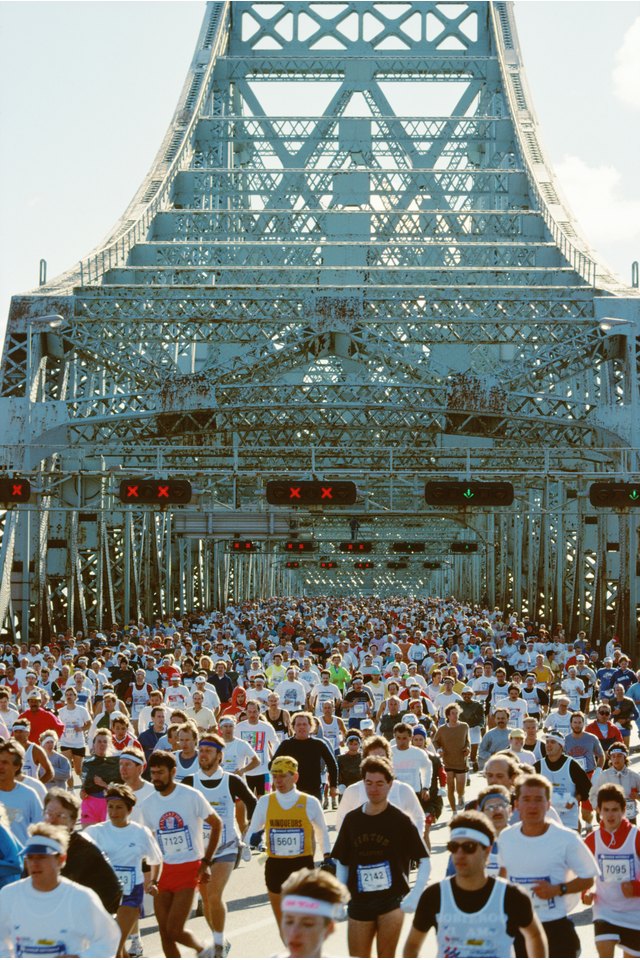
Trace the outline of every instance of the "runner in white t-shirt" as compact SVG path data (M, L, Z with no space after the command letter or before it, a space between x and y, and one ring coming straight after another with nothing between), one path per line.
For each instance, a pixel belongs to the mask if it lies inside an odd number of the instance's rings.
M86 754L86 736L91 726L91 717L87 709L77 703L77 693L74 687L68 687L65 692L65 706L58 711L58 717L64 723L65 727L60 739L60 749L73 765L74 770L79 778L81 775L82 761Z
M155 838L147 826L130 822L130 815L137 802L134 792L124 784L111 784L106 793L108 820L102 823L89 826L84 831L108 859L120 883L122 890L122 899L116 917L121 933L118 955L122 957L128 935L139 918L145 892L150 895L157 891L157 883L162 862L162 853ZM143 858L151 870L145 875L142 870Z
M205 948L185 926L190 914L197 885L210 879L210 865L221 834L222 824L210 803L197 791L190 787L174 782L176 763L174 755L166 751L155 751L149 759L151 780L156 792L141 803L142 823L155 835L163 855L163 869L157 888L153 891L155 911L165 956L179 957L178 942L199 953ZM205 822L211 826L211 833L205 850L203 835ZM181 930L180 934L169 935L169 931Z

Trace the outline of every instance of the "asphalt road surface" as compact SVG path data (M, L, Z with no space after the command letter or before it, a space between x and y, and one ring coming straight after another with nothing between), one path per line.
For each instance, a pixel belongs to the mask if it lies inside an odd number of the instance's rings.
M266 958L282 954L284 949L268 902L264 881L264 867L255 853L251 862L242 862L232 876L226 889L228 913L226 936L231 943L229 957ZM446 847L450 814L446 806L441 820L431 832L432 848L432 867L431 880L436 881L444 878L448 857ZM582 945L582 957L597 957L594 939L591 908L580 908L572 914ZM155 919L152 915L140 923L146 957L163 957L162 949ZM325 946L325 957L348 957L346 923L340 924ZM197 935L209 945L211 939L205 919L194 915L189 924ZM421 957L437 957L435 935L432 930L426 939L421 953ZM474 774L466 799L472 799L485 784L482 774ZM397 955L402 956L402 947L411 926L411 916L406 916ZM335 837L335 813L328 811L326 815L331 835ZM640 754L634 753L630 765L640 773ZM193 956L192 951L182 947L184 956ZM632 746L637 745L637 735L634 730Z

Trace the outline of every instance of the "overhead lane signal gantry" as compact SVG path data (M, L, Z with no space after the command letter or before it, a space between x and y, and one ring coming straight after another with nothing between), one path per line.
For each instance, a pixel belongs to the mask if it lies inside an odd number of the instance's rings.
M339 548L342 552L358 554L371 553L373 546L373 541L359 541L355 540L353 541L344 541L339 543Z
M424 552L425 548L425 542L407 541L400 541L391 545L391 552L403 554L414 554Z
M599 481L591 484L589 491L589 499L592 506L599 508L619 509L640 508L640 482L634 483L611 481Z
M267 482L266 489L266 500L271 505L296 506L315 506L332 507L351 506L356 503L357 495L357 489L355 483L351 481L291 481L272 480Z
M2 476L0 479L0 503L6 504L13 503L25 503L29 501L31 490L30 482L26 478L13 476L13 477Z
M442 481L427 481L425 485L425 502L432 506L449 506L469 508L496 507L510 506L514 500L514 488L510 482L461 481L446 480Z
M292 553L315 552L317 548L316 542L311 540L290 540L284 542L284 548L285 552Z
M188 480L174 479L158 479L130 478L121 481L119 487L119 498L122 503L129 504L162 505L185 505L191 502L192 494L192 486Z
M232 553L252 553L258 551L258 544L252 541L237 539L230 542L230 549Z

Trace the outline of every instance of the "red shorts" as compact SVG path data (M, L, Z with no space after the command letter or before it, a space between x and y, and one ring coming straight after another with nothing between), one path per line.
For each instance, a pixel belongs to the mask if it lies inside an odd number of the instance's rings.
M158 888L160 892L168 892L175 893L187 889L195 890L198 885L201 861L199 860L176 864L164 864L158 884Z

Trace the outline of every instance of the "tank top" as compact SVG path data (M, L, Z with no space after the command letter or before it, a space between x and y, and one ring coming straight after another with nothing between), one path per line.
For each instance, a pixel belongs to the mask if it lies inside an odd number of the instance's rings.
M498 854L498 845L497 841L494 841L487 861L485 871L488 876L498 878L501 864L500 865Z
M541 760L541 774L546 777L552 783L552 789L551 803L561 819L562 825L571 829L577 829L579 824L579 804L576 798L575 785L569 773L571 759L568 757L560 769L553 771L547 766L546 758ZM567 809L565 804L573 799L573 806Z
M143 707L147 706L149 701L148 686L146 680L141 688L140 688L134 683L132 687L132 703L131 707L132 711L132 718L137 719Z
M514 956L513 939L507 932L507 917L504 907L504 901L507 885L504 880L497 878L488 901L480 911L473 913L467 913L459 909L455 901L451 887L451 877L440 882L440 910L437 916L438 929L437 936L438 956L443 957L453 956L458 957L489 958Z
M33 755L33 750L34 744L30 743L26 751L22 767L22 773L35 779L39 779L39 766L35 761Z
M265 825L265 832L267 853L268 857L274 857L280 859L308 856L313 856L313 844L314 836L313 825L307 813L307 795L301 793L291 809L287 810L280 805L275 792L269 795Z
M275 720L271 718L267 711L266 718L273 728L280 742L282 742L289 734L287 726L284 721L283 716L283 710L280 710L278 718Z
M229 783L229 773L223 772L221 778L208 778L199 769L193 776L193 787L199 791L210 803L222 821L222 829L219 842L214 855L213 859L228 855L237 851L239 840L239 836L235 823L235 804L231 794ZM208 843L211 830L210 824L203 823L205 850Z
M607 847L603 842L601 829L595 830L595 856L598 866L599 873L596 879L596 899L594 905L594 918L636 929L640 926L638 919L638 902L636 897L628 898L623 896L620 889L620 883L640 879L640 860L636 853L636 839L639 831L633 826L622 846L614 849ZM630 914L635 914L635 923L630 923Z
M198 757L197 752L188 765L184 763L179 752L175 752L174 755L176 762L175 782L181 782L186 776L194 776L199 771L198 762Z
M331 723L326 723L321 717L319 720L322 736L329 744L335 755L339 752L340 733L338 725L337 718L334 717Z

